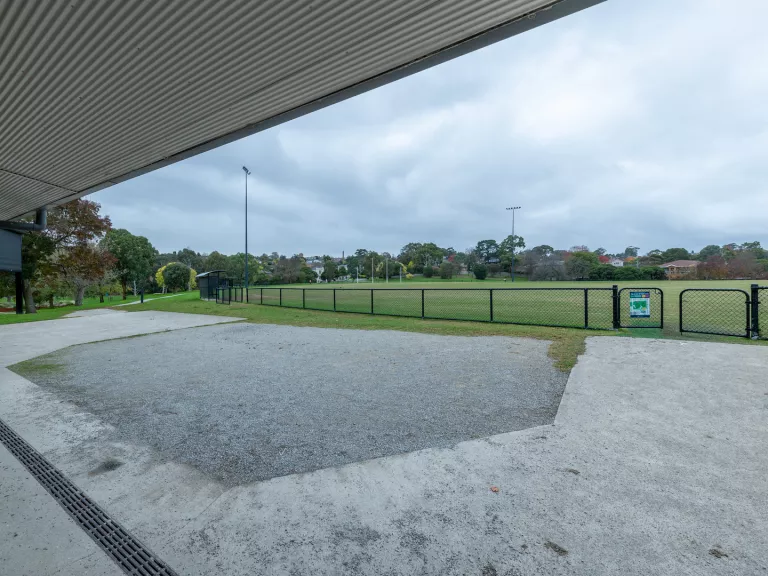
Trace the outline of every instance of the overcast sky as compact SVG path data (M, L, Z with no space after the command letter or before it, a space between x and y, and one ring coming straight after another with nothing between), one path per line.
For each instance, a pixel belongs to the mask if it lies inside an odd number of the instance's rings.
M705 244L759 240L768 246L768 36L768 3L763 0L610 0L605 3L337 105L92 195L117 226L145 236L162 252L190 247L196 251L234 253L243 250L243 163L254 172L249 182L249 251L339 255L363 248L396 253L406 242L428 241L462 250L485 238L501 239L510 233L511 219L504 207L520 204L516 231L529 247L546 243L562 249L579 243L616 253L633 244L642 251L676 246L699 250Z

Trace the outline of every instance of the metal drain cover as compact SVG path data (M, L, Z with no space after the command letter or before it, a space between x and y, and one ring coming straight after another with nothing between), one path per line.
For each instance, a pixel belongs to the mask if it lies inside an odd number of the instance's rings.
M104 510L68 479L61 472L0 419L0 440L6 447L28 470L78 524L118 565L127 574L141 576L179 576L169 567L150 550L117 522L108 515Z

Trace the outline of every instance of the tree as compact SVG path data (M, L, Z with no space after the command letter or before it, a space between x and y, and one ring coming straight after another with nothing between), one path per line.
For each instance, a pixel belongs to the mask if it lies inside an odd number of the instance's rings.
M603 256L607 253L606 249L601 247L597 249L594 252L598 257Z
M510 235L500 242L498 246L500 254L507 254L517 252L525 248L525 243L523 237L515 235L515 236Z
M762 271L753 252L749 251L740 251L727 263L729 278L755 278Z
M166 268L167 264L160 267L155 273L155 281L157 285L161 290L165 294L166 288L164 279L163 275Z
M574 245L568 250L573 253L580 252L589 252L589 250L588 246L584 245Z
M423 270L423 276L426 278L432 278L434 274L434 269L431 265L426 267Z
M205 271L210 271L221 270L226 271L229 264L228 258L222 254L217 251L213 251L206 257L203 269Z
M343 265L340 265L337 271L338 277L344 279L348 276L348 272L347 268Z
M74 306L82 306L85 292L88 287L99 282L116 263L116 258L103 247L97 244L83 243L59 251L56 256L54 265L62 278L75 292L74 301Z
M485 280L487 276L487 266L483 264L475 264L473 271L474 275L477 280Z
M163 272L164 285L170 292L187 290L189 283L191 268L185 264L178 262L174 262L167 265Z
M302 283L311 283L317 281L317 275L312 269L305 265L300 268L299 272L298 281Z
M273 281L277 283L284 283L288 284L298 282L300 278L309 278L312 276L316 276L314 272L310 275L302 269L307 267L299 256L295 255L290 258L281 255L274 266L273 277Z
M756 259L763 259L768 257L768 251L767 251L761 247L761 244L758 240L753 242L746 242L741 245L740 248L742 251L751 252Z
M439 272L440 278L444 279L448 279L452 278L454 271L454 267L452 263L448 262L442 262L439 267Z
M697 266L696 270L697 278L704 280L715 280L726 279L728 275L728 267L727 263L723 257L719 252L720 250L719 246L714 246L718 249L718 253L710 255L706 260Z
M204 259L202 255L192 250L188 247L176 252L175 261L180 262L194 269L203 269L204 263ZM250 267L250 260L249 265Z
M103 240L104 246L117 260L115 266L122 290L123 299L127 299L127 285L133 282L134 290L143 289L152 272L157 252L148 240L142 236L135 236L124 229L116 229L107 233Z
M662 264L669 261L664 259L664 255L661 250L657 249L649 251L645 257L641 257L641 264L648 265L657 265Z
M336 279L338 272L336 263L332 257L325 255L323 257L323 271L321 274L321 279L327 281L325 282L330 282Z
M479 241L475 248L475 251L481 261L487 263L491 260L499 257L499 245L494 239Z
M678 260L689 260L691 256L688 250L684 248L669 248L662 253L662 257L663 263L670 262Z
M623 257L626 258L630 257L635 258L639 255L638 254L639 248L635 246L629 246L627 247L626 247L623 253Z
M25 234L22 240L22 276L24 280L25 313L35 313L34 290L34 282L40 279L43 272L51 273L52 260L55 255L60 256L68 251L97 240L112 228L109 217L99 215L100 206L97 202L79 199L49 210L46 230Z
M599 265L599 259L594 253L583 251L573 253L566 261L565 264L566 271L570 277L574 278L583 279L589 278L589 274L593 266Z
M713 256L722 256L722 251L720 246L712 244L704 247L697 255L697 259L703 262L707 261Z

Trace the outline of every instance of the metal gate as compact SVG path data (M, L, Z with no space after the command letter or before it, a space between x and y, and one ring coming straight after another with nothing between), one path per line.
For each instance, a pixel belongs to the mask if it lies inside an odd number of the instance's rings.
M619 290L618 298L619 314L618 312L620 328L647 328L662 329L664 325L664 298L663 291L658 288L636 288L630 287Z
M686 289L681 292L679 298L679 325L681 333L694 333L743 337L750 338L752 332L750 307L752 303L747 292L740 289L713 289Z

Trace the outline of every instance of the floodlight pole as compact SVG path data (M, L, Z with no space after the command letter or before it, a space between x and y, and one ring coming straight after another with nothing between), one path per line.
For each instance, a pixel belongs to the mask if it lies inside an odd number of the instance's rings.
M386 258L385 261L385 273L386 283L388 283L388 258Z
M245 290L245 296L246 304L248 301L248 215L247 188L248 176L252 173L244 165L242 168L245 174L245 266L244 270L245 274L244 280Z
M516 206L512 207L507 207L506 210L508 211L512 211L512 246L511 269L511 281L514 282L515 280L514 264L515 256L515 214L516 210L520 209L520 206Z

